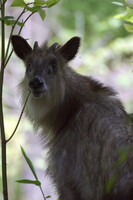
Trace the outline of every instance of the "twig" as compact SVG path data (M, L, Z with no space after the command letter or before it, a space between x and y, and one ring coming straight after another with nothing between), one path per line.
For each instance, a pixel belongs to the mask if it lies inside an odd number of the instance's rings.
M44 200L46 200L46 198L43 191L41 186L39 186L40 189L43 196Z
M5 60L6 60L8 55L10 43L11 43L11 37L15 28L17 23L21 17L26 11L26 8L27 4L26 4L22 11L16 20L14 25L12 27L9 38L6 52Z
M6 140L6 143L10 141L16 132L17 129L19 125L23 114L28 100L30 95L30 92L29 92L26 99L23 107L20 115L17 123L15 128L13 132L9 138L9 139Z
M24 21L23 23L25 24L28 20L35 12L32 12ZM18 33L19 36L21 32L23 28L23 27L21 27Z
M7 1L8 0L6 0L2 3L2 1L0 5L1 5L0 9L2 9L2 8L5 4Z
M11 51L5 62L5 68L8 63L12 55L13 51L12 49ZM25 19L23 23L25 24L30 17L34 14L34 12L32 13ZM19 31L18 34L19 36L23 28L23 26L22 26Z
M4 61L5 55L5 25L3 20L2 19L1 26L1 58L1 63L0 80L0 116L1 116L0 120L1 138L1 149L2 167L2 180L3 194L3 198L4 200L8 200L8 192L7 175L7 161L6 146L6 142L5 129L4 122L3 105L2 99L3 95L3 87L4 71L5 59ZM5 15L5 4L3 4L7 1L2 1L3 5L1 8L1 17L3 18Z

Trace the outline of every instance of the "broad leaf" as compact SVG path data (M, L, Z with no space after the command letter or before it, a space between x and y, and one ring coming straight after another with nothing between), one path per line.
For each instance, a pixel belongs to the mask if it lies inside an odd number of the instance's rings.
M25 4L24 0L14 0L11 5L11 7L20 7L24 8L26 6L26 2Z
M22 26L20 27L24 26L24 23L23 22L17 22L17 25Z
M50 0L46 2L45 2L47 6L47 7L51 7L57 4L60 0Z
M0 18L0 21L6 20L10 20L15 18L12 16L6 16L2 18Z
M38 11L39 14L43 21L45 19L46 15L45 10L42 10Z
M114 18L122 19L127 13L128 12L123 12L125 13L121 13L114 16Z
M35 180L23 179L22 180L18 180L15 182L26 184L33 184L37 186L40 186L41 185L40 181Z
M42 6L46 4L47 3L43 0L34 0L34 6Z
M4 20L4 23L8 26L12 26L16 24L16 20ZM24 23L20 22L17 22L17 25L22 26L24 26Z
M40 9L40 6L36 6L32 7L26 6L26 9L29 11L34 12L32 13L40 11L41 7Z
M125 21L133 23L133 10L131 8L127 8L125 12L117 15L116 14L115 18L118 18Z
M21 146L21 151L25 159L31 170L33 174L36 179L37 181L38 179L38 178L34 167L31 161L26 154L23 148Z
M133 23L133 10L129 8L127 8L125 13L122 17L121 15L121 20L122 20Z

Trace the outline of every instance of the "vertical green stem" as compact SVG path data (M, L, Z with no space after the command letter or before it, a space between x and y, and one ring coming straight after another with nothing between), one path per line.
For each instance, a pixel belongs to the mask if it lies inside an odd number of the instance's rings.
M5 132L4 123L3 106L2 98L3 96L3 87L4 73L4 69L5 59L4 61L5 55L5 26L4 21L1 21L1 32L2 30L1 39L1 62L0 79L0 121L1 137L1 149L2 165L2 178L3 192L3 196L4 200L8 200L8 192L7 179L7 175L6 158L6 143ZM3 18L5 14L5 7L4 0L3 1L3 6L1 8L1 17Z

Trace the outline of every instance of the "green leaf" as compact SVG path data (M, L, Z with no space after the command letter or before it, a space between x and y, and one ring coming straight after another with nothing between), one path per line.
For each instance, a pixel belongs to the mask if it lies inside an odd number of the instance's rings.
M20 7L24 8L26 6L26 2L25 4L24 0L14 0L11 5L11 7Z
M29 12L30 11L34 13L40 11L41 7L40 9L40 6L36 6L32 7L26 6L26 8Z
M31 161L26 154L23 148L24 147L21 147L21 151L24 157L32 172L37 181L38 181L38 178L34 167Z
M2 18L0 18L0 21L2 21L11 19L15 18L12 16L6 16Z
M121 163L119 164L123 164L127 159L129 152L123 152L120 156L119 162Z
M49 196L46 196L46 199L51 198L50 194Z
M23 179L22 180L18 180L15 182L26 184L33 184L37 186L40 186L41 185L40 181L35 180Z
M43 21L45 19L46 15L45 10L42 10L38 11L39 14Z
M127 31L131 33L133 33L133 25L125 24L124 26Z
M60 0L50 0L46 2L45 2L48 8L53 6L57 4Z
M16 24L16 20L4 20L4 23L8 26L12 26ZM17 25L22 26L24 26L24 23L20 22L17 22Z
M124 4L120 2L113 2L111 3L119 6L124 6Z
M24 23L23 22L17 22L17 25L22 26L20 27L24 26Z
M128 22L133 22L133 10L129 8L127 8L126 11L125 15L122 16L121 19Z
M114 16L114 18L121 19L128 13L126 12L122 13L121 13Z
M108 181L106 185L106 192L108 195L111 191L113 187L116 182L118 177L115 175L113 175Z
M40 7L46 4L47 3L43 0L34 0L34 6L40 6Z
M13 26L15 24L15 20L4 20L4 23L8 26Z

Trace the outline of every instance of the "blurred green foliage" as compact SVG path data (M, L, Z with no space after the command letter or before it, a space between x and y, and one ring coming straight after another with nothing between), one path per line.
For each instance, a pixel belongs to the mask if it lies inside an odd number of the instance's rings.
M61 24L71 30L77 28L77 30L84 38L85 43L90 44L94 43L94 41L101 37L105 37L105 35L108 35L108 40L112 40L114 38L119 37L123 37L127 36L128 33L125 31L121 25L121 21L119 20L114 19L114 16L122 10L122 8L117 6L113 4L111 0L102 0L104 1L96 0L84 0L82 1L78 0L74 1L68 0L62 0L62 2L59 16L58 18Z

